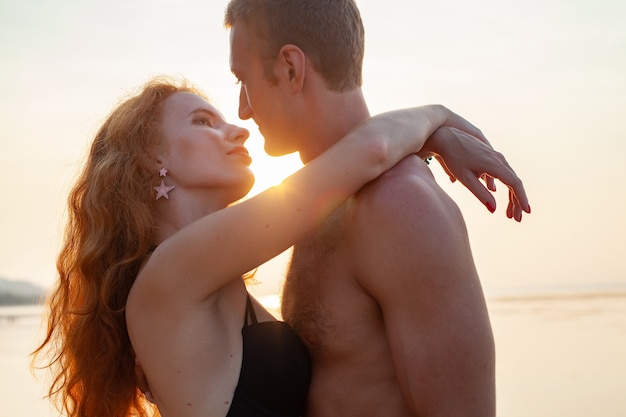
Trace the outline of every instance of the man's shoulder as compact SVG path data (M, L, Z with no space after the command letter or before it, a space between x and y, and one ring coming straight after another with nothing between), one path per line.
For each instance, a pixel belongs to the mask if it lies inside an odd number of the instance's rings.
M406 222L409 218L415 221L434 221L459 215L458 206L437 183L429 167L417 156L409 156L388 171L361 189L355 196L351 205L352 218L352 225L356 227L375 221L391 222L395 221Z
M422 201L431 199L437 197L438 193L442 191L436 182L432 173L426 164L414 154L405 158L393 167L365 186L358 192L355 199L360 206L367 207L371 205L382 208L391 206L395 203L409 202L406 198L413 200L417 198Z

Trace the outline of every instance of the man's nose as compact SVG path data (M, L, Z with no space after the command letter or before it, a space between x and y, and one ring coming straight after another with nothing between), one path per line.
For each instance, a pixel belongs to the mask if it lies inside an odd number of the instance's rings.
M238 115L241 120L247 120L251 118L253 114L252 110L250 106L247 93L244 86L240 86L239 108Z

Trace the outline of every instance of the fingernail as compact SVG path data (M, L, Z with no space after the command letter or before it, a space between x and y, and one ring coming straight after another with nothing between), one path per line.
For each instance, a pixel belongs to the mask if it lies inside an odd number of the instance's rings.
M486 202L484 203L488 210L492 213L496 212L495 211L495 206L490 202Z

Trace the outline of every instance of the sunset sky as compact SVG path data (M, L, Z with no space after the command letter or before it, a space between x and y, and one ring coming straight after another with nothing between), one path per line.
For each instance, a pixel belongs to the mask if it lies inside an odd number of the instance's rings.
M626 3L622 0L531 0L523 2L508 0L448 1L359 0L366 31L364 91L373 113L414 105L442 103L480 127L497 150L501 150L525 182L533 211L520 225L505 218L506 189L499 191L497 212L492 215L462 186L450 184L437 165L432 165L444 187L458 203L465 216L478 268L487 292L570 286L626 286L626 93ZM27 280L48 288L55 280L54 263L62 235L66 196L94 133L115 104L152 76L162 74L184 76L208 93L228 120L237 122L237 87L228 67L228 34L221 23L226 0L82 1L0 0L0 277ZM255 161L252 167L259 180L254 192L277 182L300 164L296 154L280 159L264 156L262 139L254 125L246 122L253 135L247 144ZM260 293L277 293L284 263L279 261L259 269Z

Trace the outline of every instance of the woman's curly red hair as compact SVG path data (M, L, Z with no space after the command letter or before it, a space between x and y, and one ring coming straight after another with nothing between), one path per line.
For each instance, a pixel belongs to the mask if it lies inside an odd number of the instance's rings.
M59 280L47 301L48 324L45 339L34 353L34 361L45 360L45 367L53 369L54 377L48 394L68 417L124 417L132 415L143 416L158 414L156 408L147 403L136 385L134 374L134 356L127 332L125 318L126 299L144 258L154 243L156 225L153 187L159 183L158 172L148 168L149 152L160 144L159 122L163 101L176 92L189 92L203 96L199 91L184 81L156 78L147 83L139 94L121 103L110 115L98 132L93 142L85 165L68 197L68 218L63 245L57 260Z

